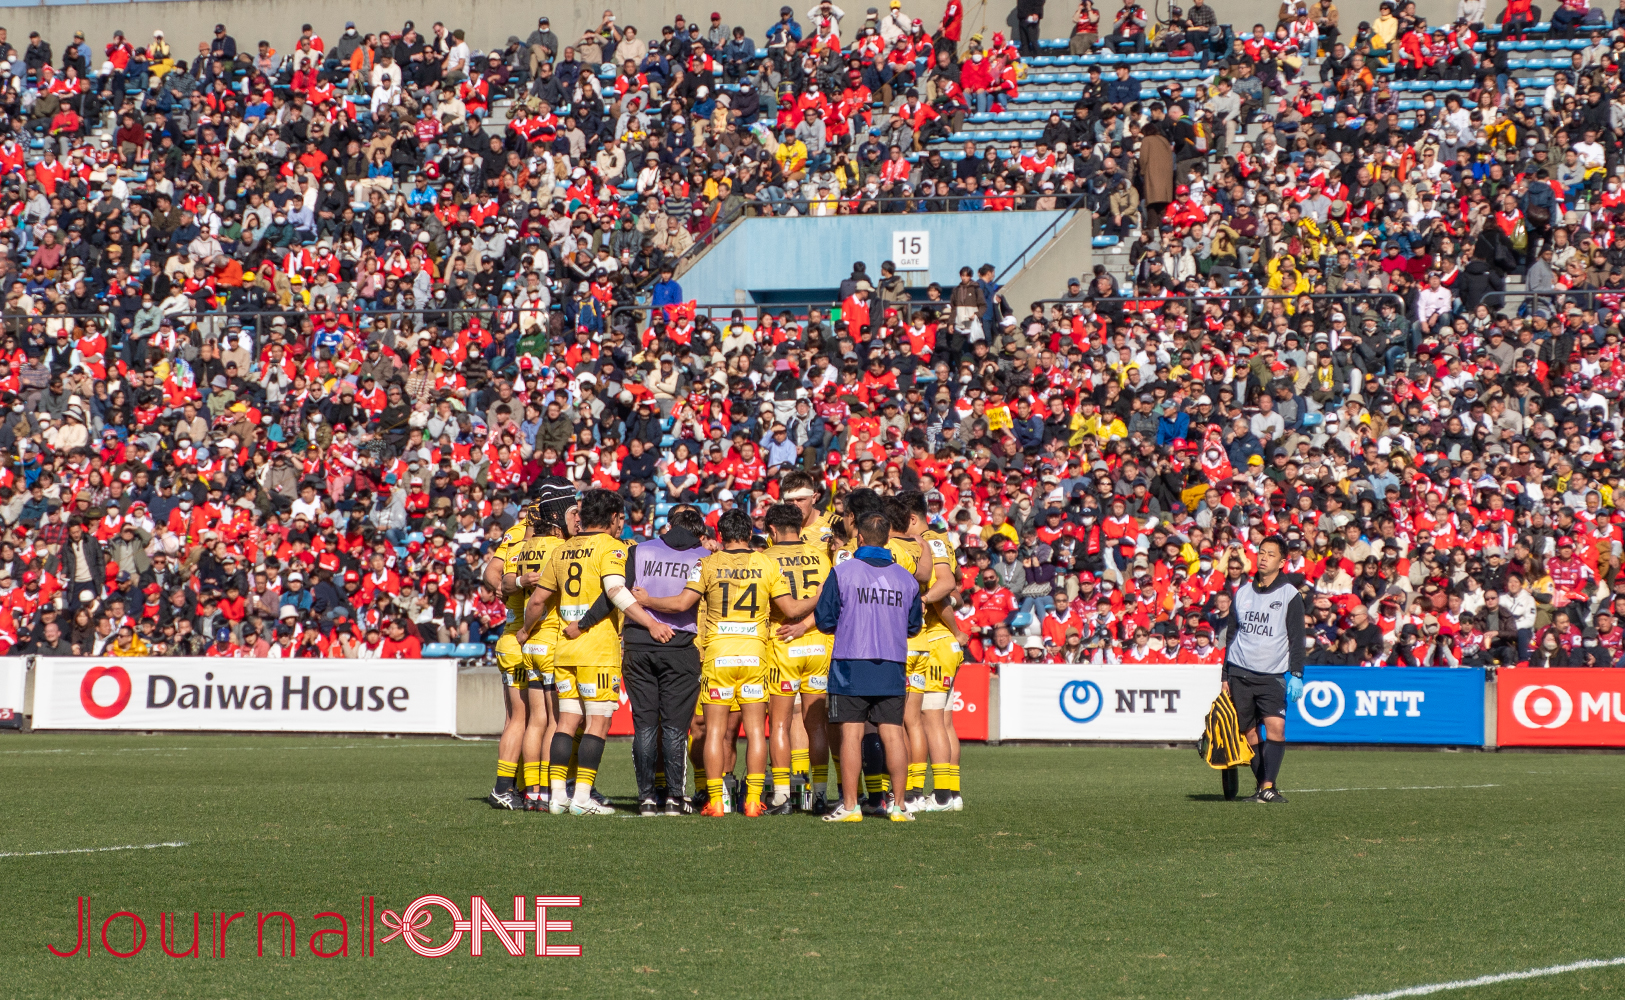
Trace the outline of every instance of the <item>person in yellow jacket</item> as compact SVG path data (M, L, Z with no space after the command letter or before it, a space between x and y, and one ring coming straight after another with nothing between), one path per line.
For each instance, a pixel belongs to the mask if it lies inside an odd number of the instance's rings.
M1296 296L1309 293L1311 289L1309 282L1290 262L1282 266L1271 275L1268 287L1270 294Z
M147 48L147 55L149 78L149 89L157 87L165 75L175 68L175 60L162 30L155 30L153 41Z
M148 644L136 634L133 628L128 625L122 625L119 630L113 642L105 651L105 655L120 657L142 657L150 655Z
M1123 421L1112 412L1101 413L1092 399L1085 398L1080 401L1079 409L1074 413L1072 427L1074 432L1069 440L1074 447L1081 446L1091 437L1096 438L1102 445L1116 439L1127 437L1126 427Z
M1372 50L1386 50L1390 49L1399 32L1399 22L1394 12L1395 4L1391 2L1385 2L1380 5L1379 16L1371 22L1372 36L1370 40Z
M787 131L785 140L780 142L775 156L786 178L799 180L804 177L809 154L806 144Z

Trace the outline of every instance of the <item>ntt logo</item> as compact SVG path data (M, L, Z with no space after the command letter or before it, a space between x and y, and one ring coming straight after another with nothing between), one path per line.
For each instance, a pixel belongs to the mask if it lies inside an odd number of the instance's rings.
M1326 727L1338 722L1345 710L1345 696L1340 686L1331 681L1311 681L1305 685L1298 706L1301 717L1309 724L1316 727Z
M1104 703L1102 691L1093 681L1083 680L1073 680L1063 686L1059 695L1059 706L1063 715L1073 722L1081 724L1089 723L1101 713Z

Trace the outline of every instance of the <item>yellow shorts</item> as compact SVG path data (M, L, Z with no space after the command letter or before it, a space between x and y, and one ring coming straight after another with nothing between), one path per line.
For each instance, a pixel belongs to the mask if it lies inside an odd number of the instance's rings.
M551 643L532 641L523 644L521 648L528 684L538 685L547 690L555 690L555 682L553 656L554 649Z
M941 635L921 641L910 641L907 686L908 693L945 693L951 689L954 677L964 658L962 646L949 635Z
M505 632L499 639L495 648L498 669L501 673L503 686L524 689L529 684L526 666L517 635Z
M553 669L554 682L560 699L578 699L582 701L619 701L622 685L621 670L617 667L563 666L555 665Z
M767 680L769 666L760 655L725 655L705 659L702 664L700 704L726 706L733 710L743 705L766 703L768 695Z
M826 693L833 641L831 637L815 630L810 630L798 639L788 642L775 640L770 643L770 655L771 663L768 675L769 695L784 697L798 694L817 695Z

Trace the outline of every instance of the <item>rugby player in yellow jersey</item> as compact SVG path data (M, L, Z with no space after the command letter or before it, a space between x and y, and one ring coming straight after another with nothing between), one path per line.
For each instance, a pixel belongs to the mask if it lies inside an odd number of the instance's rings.
M798 536L799 540L807 545L824 548L826 552L833 548L834 541L828 513L818 509L817 502L820 495L817 480L806 472L797 471L786 474L780 481L781 501L795 506L802 518ZM770 544L778 544L769 532Z
M666 613L682 613L704 601L701 625L702 665L700 703L704 708L706 733L705 758L708 798L701 815L724 816L723 792L728 743L733 740L733 729L728 724L730 711L740 710L747 739L747 793L743 812L753 819L766 813L761 794L766 777L767 751L765 732L769 662L769 615L774 609L790 620L809 614L817 603L818 593L796 599L773 557L752 548L753 523L749 515L739 509L723 513L717 527L721 550L702 559L681 595L656 599L640 589L635 592L641 605Z
M616 492L594 488L584 493L579 508L582 533L555 548L524 608L523 635L533 636L555 603L563 625L553 664L559 702L557 727L552 738L549 811L556 815L568 811L575 816L612 814L614 808L591 797L602 756L610 718L619 702L621 649L620 630L623 615L643 625L657 642L669 641L673 631L640 608L625 585L626 545L618 538L624 524L623 502ZM584 720L586 729L577 751L577 778L573 797L566 806L566 781L574 731ZM615 610L584 632L578 625L602 596Z
M496 784L486 801L494 808L523 809L523 797L516 787L523 738L527 725L527 679L519 637L525 606L526 596L511 568L516 563L519 548L530 534L530 505L517 522L506 531L485 567L483 579L495 592L503 596L507 606L507 619L496 646L496 656L504 693L505 723L498 742L498 759Z
M782 816L791 812L792 745L790 732L796 698L799 694L809 745L809 766L817 771L809 810L822 813L825 800L829 748L826 691L833 639L812 626L810 614L794 621L776 613L772 617L773 632L769 644L771 663L768 679L771 728L770 745L773 790L768 813ZM772 545L766 553L774 560L794 599L818 595L830 568L827 546L803 540L803 512L791 503L781 503L768 509L765 519Z
M963 659L963 639L946 604L957 583L957 565L945 539L938 533L929 531L929 512L922 492L906 491L885 499L894 542L903 539L913 554L923 553L922 559L931 569L931 580L922 587L923 624L920 632L908 640L909 657L904 721L909 750L908 782L903 805L912 811L953 811L959 788L957 767L952 761L947 704L954 677ZM926 770L929 762L936 790L930 798L924 794Z
M781 501L795 506L802 516L798 540L809 548L823 553L827 559L832 559L837 544L832 527L830 514L820 508L821 484L805 471L793 471L780 478ZM820 764L812 763L814 739L805 719L806 698L804 694L792 700L792 713L789 726L791 782L800 787L802 810L812 810L815 787L827 787L829 767L827 761L828 736L822 730L816 741L827 749L819 755ZM770 530L770 555L772 541Z
M527 812L547 810L550 796L549 771L550 743L556 724L553 652L559 640L562 623L554 606L533 635L519 637L525 670L527 717L521 745L524 795L522 806ZM579 532L576 490L566 479L551 476L538 484L536 501L526 509L530 532L504 567L504 589L517 586L527 600L553 550L567 538Z

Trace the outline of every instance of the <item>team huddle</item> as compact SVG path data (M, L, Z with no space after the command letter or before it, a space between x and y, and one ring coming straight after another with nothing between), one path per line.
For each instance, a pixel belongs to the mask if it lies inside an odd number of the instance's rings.
M798 811L845 820L880 814L907 821L920 812L960 810L959 747L949 716L954 679L966 641L947 605L959 573L949 541L931 528L924 495L915 490L884 497L866 488L844 495L839 515L821 511L813 477L794 472L780 482L782 501L765 510L765 537L743 510L727 510L710 525L695 505L673 507L661 537L628 545L622 538L623 502L613 490L589 489L579 497L565 479L545 480L487 563L485 579L504 596L509 616L495 651L508 714L499 744L497 782L487 801L495 808L595 816L616 812L595 786L611 718L626 690L634 718L633 757L641 815L787 815ZM903 728L907 751L906 787L896 796L890 775L897 771L875 726L867 726L861 745L861 814L849 817L839 795L841 738L829 719L827 689L835 638L816 627L814 611L830 571L858 549L857 522L882 515L891 532L885 550L917 582L922 614L908 643ZM738 736L746 740L744 782L736 777Z

